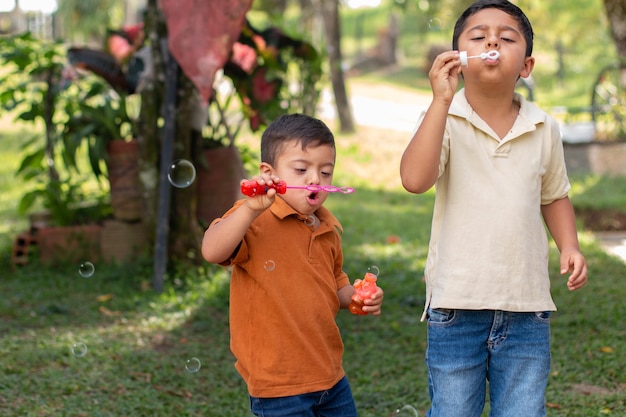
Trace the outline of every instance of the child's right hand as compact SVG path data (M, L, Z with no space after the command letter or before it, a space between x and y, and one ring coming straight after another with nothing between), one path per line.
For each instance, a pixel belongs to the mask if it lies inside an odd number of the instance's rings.
M270 187L265 194L261 194L254 196L250 196L246 197L246 204L249 209L256 212L262 212L271 206L275 200L276 190ZM260 185L271 185L280 181L278 176L266 174L263 174L250 178L255 181ZM242 180L242 183L246 180Z
M450 104L456 91L459 81L459 75L461 71L461 63L458 51L446 51L436 57L429 72L429 78L433 94L433 99L442 99L446 104Z

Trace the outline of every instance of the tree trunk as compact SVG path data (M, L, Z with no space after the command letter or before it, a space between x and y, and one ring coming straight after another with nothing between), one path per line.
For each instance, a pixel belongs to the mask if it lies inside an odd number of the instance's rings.
M173 188L170 217L169 257L179 261L188 261L197 262L201 259L199 249L201 244L202 232L196 214L196 194L197 182L195 179L189 186L182 188ZM174 160L183 159L189 161L193 160L191 155L192 145L192 113L198 109L194 108L200 103L195 98L196 94L194 84L181 72L179 76L176 115L176 138L174 152Z
M160 143L160 135L158 123L163 102L163 84L157 81L164 78L164 66L160 48L160 39L167 36L167 30L161 14L159 13L156 0L149 0L144 19L147 43L151 49L153 70L154 77L146 81L141 92L141 106L140 115L136 126L138 146L138 158L140 183L142 188L142 204L143 214L142 219L148 231L150 247L154 246L154 234L157 220L158 166Z
M615 43L618 56L622 62L626 62L626 2L623 0L604 0L604 4L607 17L608 18L611 30L611 34Z
M141 115L138 123L139 167L143 198L143 220L150 235L151 248L154 246L157 217L157 203L159 180L158 171L162 138L162 130L158 125L160 119L168 115L161 115L164 99L165 62L162 47L166 44L168 33L164 19L157 6L157 0L149 0L145 20L145 27L147 39L152 49L154 77L146 83L141 94ZM168 259L198 261L201 235L195 212L195 182L188 187L172 190L171 208L169 222ZM185 159L191 161L191 148L190 107L197 102L189 99L195 95L194 87L182 72L179 76L176 114L171 116L176 118L176 137L174 159Z
M341 37L338 0L317 0L323 18L328 48L331 82L335 99L335 103L340 125L340 131L343 133L351 133L355 131L355 127L350 104L346 90L344 75L342 68L342 56L340 44Z

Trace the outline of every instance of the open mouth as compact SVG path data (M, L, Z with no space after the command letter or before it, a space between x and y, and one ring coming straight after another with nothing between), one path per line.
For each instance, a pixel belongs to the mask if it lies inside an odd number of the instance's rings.
M317 204L319 201L319 193L317 192L311 192L307 197L307 202L308 200L309 204Z

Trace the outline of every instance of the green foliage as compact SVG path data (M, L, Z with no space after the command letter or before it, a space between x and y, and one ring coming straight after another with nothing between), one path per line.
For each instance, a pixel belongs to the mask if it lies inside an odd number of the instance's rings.
M33 38L29 33L0 39L0 63L5 69L0 77L0 82L5 87L0 95L0 107L14 115L16 120L28 124L38 131L43 127L43 132L25 137L21 145L24 156L16 172L25 182L35 185L25 191L18 206L18 213L23 215L38 207L47 209L56 225L78 224L87 221L81 208L90 199L98 208L95 220L102 218L107 211L104 201L105 191L101 188L88 193L85 189L85 183L91 179L82 174L81 158L87 158L92 171L96 178L104 177L104 164L106 156L106 145L110 140L127 138L131 129L123 97L118 96L112 88L93 77L85 77L72 81L72 73L66 70L66 50L60 42L50 43Z
M17 111L17 119L29 122L42 121L54 117L54 106L50 102L60 91L60 81L65 61L64 49L61 42L48 43L35 40L29 32L18 36L0 38L0 62L5 69L0 76L0 82L3 87L0 97L0 106L7 111Z
M35 206L37 201L41 201L44 208L49 214L54 225L61 226L84 224L104 219L111 211L108 205L101 196L94 197L95 205L88 207L83 206L88 195L82 189L84 178L69 176L65 179L55 179L43 178L45 174L41 172L36 174L37 184L35 188L25 193L22 197L17 208L17 213L24 216Z
M56 20L63 31L65 35L65 39L84 43L103 42L106 35L106 28L111 27L117 27L121 26L124 20L125 8L125 3L121 0L57 0L58 8L56 15Z
M77 168L77 162L76 155L82 145L86 145L88 158L92 171L97 178L105 177L104 167L107 157L107 144L114 140L130 140L133 136L132 124L126 109L126 96L121 96L108 84L92 76L76 79L68 92L73 99L65 102L64 112L69 116L64 124L61 136L64 151L62 155L67 166Z

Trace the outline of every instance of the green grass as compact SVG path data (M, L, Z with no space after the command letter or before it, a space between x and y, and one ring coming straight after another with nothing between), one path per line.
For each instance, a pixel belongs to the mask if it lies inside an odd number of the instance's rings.
M208 264L198 268L173 267L169 272L164 292L159 295L150 290L152 261L144 258L125 266L96 264L95 274L87 279L79 276L78 265L64 265L51 269L33 263L10 272L9 246L1 245L0 314L0 415L5 416L249 416L246 389L233 367L228 334L228 271ZM356 317L343 310L337 318L345 343L345 367L362 417L383 417L409 403L423 414L428 406L427 376L424 361L426 326L419 321L424 300L423 274L434 194L411 195L396 187L386 187L343 167L351 161L368 166L376 163L376 155L352 142L357 139L338 137L340 160L336 183L358 185L354 195L332 195L327 203L344 225L345 268L353 280L362 276L372 264L380 267L380 284L386 291L382 317ZM617 416L626 414L625 395L626 354L623 348L626 334L623 318L626 314L626 267L619 259L606 255L590 233L581 232L581 243L590 265L590 284L574 294L566 290L565 279L558 275L558 254L553 246L551 254L551 273L555 301L560 309L553 317L553 365L547 396L549 417ZM617 184L601 176L575 179L575 200L593 191L589 201L597 205L612 204ZM21 184L8 180L12 170L2 165L0 195L19 196ZM2 135L1 160L12 164L19 136ZM0 223L17 222L12 206L14 197L0 200ZM184 369L191 358L198 358L203 366L194 374ZM81 358L72 353L72 345L83 342L89 351ZM8 242L12 231L4 229L1 242ZM582 394L586 390L596 390L597 394Z
M618 176L601 176L595 175L583 176L577 175L572 178L572 188L570 195L574 205L580 209L609 210L614 210L622 212L626 211L626 178Z

